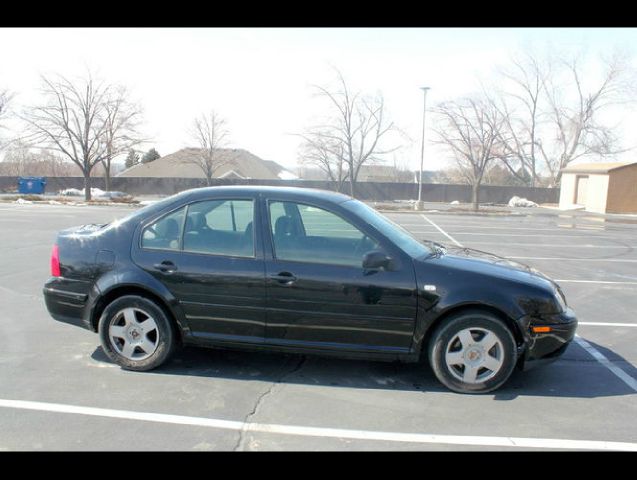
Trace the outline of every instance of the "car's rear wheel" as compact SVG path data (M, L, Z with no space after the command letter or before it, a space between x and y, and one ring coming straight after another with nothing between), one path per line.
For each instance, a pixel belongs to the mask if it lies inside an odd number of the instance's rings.
M517 352L515 340L511 331L503 321L490 313L477 310L471 310L458 313L445 320L432 335L429 345L429 359L431 367L439 381L452 390L461 393L486 393L496 390L508 380L515 367Z
M151 300L140 296L127 295L116 299L105 308L99 321L98 328L102 348L111 360L128 370L143 371L154 369L168 360L176 348L176 336L170 320L162 308Z

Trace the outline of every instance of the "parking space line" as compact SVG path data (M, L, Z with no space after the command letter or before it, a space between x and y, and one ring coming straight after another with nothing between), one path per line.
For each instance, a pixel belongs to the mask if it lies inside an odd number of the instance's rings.
M420 433L408 433L343 429L289 425L253 423L187 416L129 411L29 401L0 399L0 407L16 409L83 415L163 423L204 427L258 433L293 435L329 438L341 438L365 440L430 444L486 446L491 447L505 447L586 450L637 451L637 443L584 440L508 437L443 435Z
M616 245L600 245L584 244L580 245L571 243L567 244L552 244L530 243L516 243L506 242L506 246L529 246L541 248L547 247L558 248L585 248L608 249L620 249L629 250L637 249L637 246L633 245L618 246ZM498 241L482 241L476 242L472 241L471 244L478 245L503 245L502 241L496 242Z
M449 224L444 226L449 229L460 228L469 228L481 230L485 229L506 230L519 230L542 231L549 231L553 232L557 231L566 232L572 231L577 232L590 232L590 229L557 227L549 228L516 227L507 226L503 227L475 225L455 224ZM421 227L429 228L429 225L423 225L420 223L399 223L406 228L415 227ZM594 229L602 233L606 233L609 231L603 230L600 226ZM621 231L611 233L625 232L629 232L622 229Z
M637 324L624 323L606 322L584 322L578 321L578 325L595 326L603 326L622 327L637 328Z
M576 334L575 338L575 342L587 351L591 356L608 369L633 390L637 393L637 380L636 380L621 369L610 362L611 361L586 341Z
M637 263L637 259L619 259L597 258L574 258L552 257L536 257L514 256L507 256L506 258L510 259L527 260L538 260L575 261L588 261L605 262L628 263Z
M426 220L428 222L444 235L448 238L458 246L463 247L463 245L457 241L450 235L423 214L421 214L422 218Z
M554 282L567 283L576 283L599 284L623 285L637 285L637 282L625 281L611 281L591 280L587 280L565 279L555 279Z
M495 233L473 232L457 232L453 234L456 235L486 236L509 237L547 237L570 238L591 238L591 235L569 234L530 234L508 233ZM596 236L592 238L599 239L608 239L603 236ZM427 232L420 232L423 233L429 233Z

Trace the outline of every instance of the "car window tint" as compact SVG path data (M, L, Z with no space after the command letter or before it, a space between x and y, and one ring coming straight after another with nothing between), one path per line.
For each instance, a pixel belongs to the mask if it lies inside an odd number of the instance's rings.
M378 248L378 244L353 225L339 216L324 209L308 205L289 202L270 202L270 221L276 259L361 267L363 255L367 252Z
M142 235L142 247L146 248L167 249L178 250L185 209L184 207L167 215L145 228Z
M308 236L321 236L335 238L347 238L362 239L363 233L355 227L338 216L325 210L315 207L307 205L298 205L299 213Z
M191 204L188 208L183 245L185 251L231 256L254 257L254 230L253 226L254 204L252 200L214 200Z

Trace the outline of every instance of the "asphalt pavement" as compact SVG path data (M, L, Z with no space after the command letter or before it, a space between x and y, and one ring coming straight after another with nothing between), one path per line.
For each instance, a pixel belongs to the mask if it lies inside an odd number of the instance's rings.
M507 215L472 215L443 211L386 213L420 238L489 251L532 265L557 280L580 319L579 336L558 362L527 372L517 372L503 388L488 395L460 395L442 388L426 365L359 361L270 353L252 353L193 348L182 349L167 366L148 373L127 372L107 361L96 334L51 320L43 303L42 287L49 274L49 258L56 231L75 225L106 222L126 215L132 207L78 206L0 204L0 431L0 450L432 450L488 450L637 449L637 318L637 220L546 209L511 209Z

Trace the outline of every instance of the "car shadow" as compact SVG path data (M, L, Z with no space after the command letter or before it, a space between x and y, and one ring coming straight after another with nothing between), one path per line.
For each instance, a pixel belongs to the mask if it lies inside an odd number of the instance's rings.
M427 362L405 364L401 363L342 359L309 355L186 347L178 350L170 362L160 368L145 373L182 376L190 376L276 383L334 387L339 388L374 389L438 393L449 392L438 382ZM572 343L562 357L553 363L523 372L516 369L507 383L497 391L490 394L494 400L505 401L527 396L587 398L608 397L635 394L634 390L596 360L578 344ZM600 345L586 341L632 377L637 379L637 369L622 357ZM112 363L99 346L90 357L97 362Z

